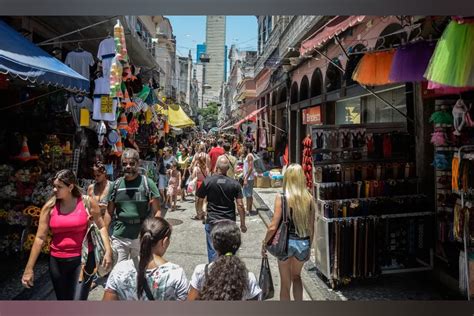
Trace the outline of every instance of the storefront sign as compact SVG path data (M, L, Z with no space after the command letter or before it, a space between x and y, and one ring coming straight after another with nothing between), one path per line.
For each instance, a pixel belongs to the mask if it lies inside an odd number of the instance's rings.
M320 124L322 123L321 116L321 107L319 106L314 106L316 107L306 108L308 109L303 109L302 113L303 117L303 124L308 125Z

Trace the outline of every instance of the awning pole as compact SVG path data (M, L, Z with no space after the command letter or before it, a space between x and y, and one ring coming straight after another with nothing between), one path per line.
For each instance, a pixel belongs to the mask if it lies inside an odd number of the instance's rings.
M374 96L382 102L392 108L405 118L412 123L414 123L413 119L412 119L398 109L389 102L384 99L377 94L372 90L367 87L367 86L363 85L356 81L356 83L368 92ZM329 62L342 72L345 73L345 70L343 69L337 64L331 60L328 56L321 52L317 49L315 49L315 51L325 58ZM345 51L343 48L342 49Z
M46 40L35 45L40 46L50 42L54 41L57 39L73 34L96 26L107 22L118 17L119 16L114 16L110 18L93 24L76 30L58 36L51 39Z
M261 119L262 122L264 122L269 125L279 130L280 131L284 132L286 131L276 126L264 119Z

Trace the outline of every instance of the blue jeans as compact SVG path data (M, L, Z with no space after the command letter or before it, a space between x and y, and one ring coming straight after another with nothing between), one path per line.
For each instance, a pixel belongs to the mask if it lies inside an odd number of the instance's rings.
M209 263L215 260L217 256L217 254L213 247L211 237L211 233L213 226L209 224L205 224L206 239L207 247L208 259Z

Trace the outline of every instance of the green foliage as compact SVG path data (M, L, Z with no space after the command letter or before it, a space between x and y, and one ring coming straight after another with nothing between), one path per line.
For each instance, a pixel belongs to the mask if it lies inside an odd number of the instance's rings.
M199 115L203 116L202 122L203 120L203 126L209 128L215 126L216 126L218 117L218 108L217 103L213 102L209 102L204 108L198 110Z

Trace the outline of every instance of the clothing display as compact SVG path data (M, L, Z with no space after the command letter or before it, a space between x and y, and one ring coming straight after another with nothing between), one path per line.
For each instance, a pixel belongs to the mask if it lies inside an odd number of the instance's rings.
M438 42L425 74L426 79L435 83L455 87L470 87L474 86L474 40L474 23L472 20L461 23L453 19L446 28Z
M115 57L116 52L115 49L115 43L113 38L112 37L108 37L100 42L97 54L97 58L101 61L102 65L102 72L104 77L108 78L110 75L111 66L113 57Z
M374 86L390 84L389 76L392 64L392 61L395 54L395 50L393 48L392 50L379 52L368 53L364 55L358 64L351 78L356 81L360 84Z
M409 43L398 48L395 53L392 64L389 76L389 80L394 83L399 82L418 82L424 80L423 76L425 72L436 45L436 42L421 41Z
M93 116L92 118L97 121L116 121L116 116L118 104L118 98L111 98L112 103L112 107L107 107L107 108L104 113L103 102L103 98L99 96L99 97L94 96L93 105Z
M91 53L83 50L81 51L72 51L68 53L65 60L65 64L67 65L87 79L91 78L90 77L90 67L94 65L95 61Z

